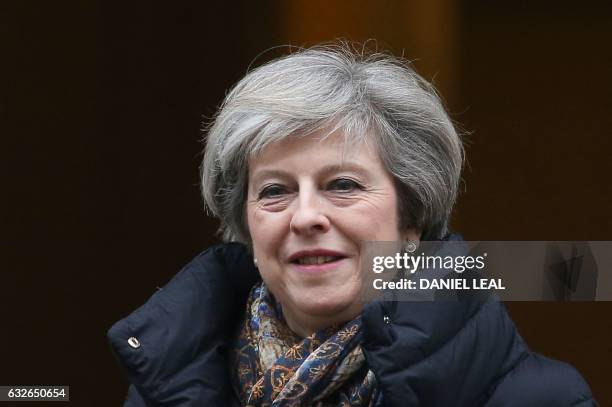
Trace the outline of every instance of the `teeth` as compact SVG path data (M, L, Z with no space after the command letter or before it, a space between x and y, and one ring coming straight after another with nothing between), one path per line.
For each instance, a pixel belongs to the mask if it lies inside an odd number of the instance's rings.
M298 263L301 264L305 265L318 264L323 264L332 261L336 259L336 257L332 256L311 256L309 257L303 257L299 259L298 258Z

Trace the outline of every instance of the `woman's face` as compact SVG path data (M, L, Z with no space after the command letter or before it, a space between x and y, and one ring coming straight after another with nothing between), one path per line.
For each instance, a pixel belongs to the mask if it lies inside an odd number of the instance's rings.
M360 313L362 306L358 298L361 291L361 242L366 241L394 241L418 238L417 232L411 231L401 234L398 229L397 196L391 175L387 172L373 147L365 144L351 148L343 157L343 138L336 133L322 140L315 134L304 138L291 137L270 145L249 162L247 217L255 256L263 280L282 306L285 317L293 331L303 321L323 327L351 319Z

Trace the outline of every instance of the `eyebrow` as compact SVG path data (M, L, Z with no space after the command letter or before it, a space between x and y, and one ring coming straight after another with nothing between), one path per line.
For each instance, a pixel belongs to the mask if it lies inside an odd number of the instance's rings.
M368 179L368 172L366 168L359 164L350 162L346 162L341 165L337 164L331 164L324 166L317 171L316 175L321 176L336 172L347 171L355 172ZM286 178L290 176L290 173L281 169L275 169L271 168L267 169L265 168L256 172L253 177L253 184L257 184L262 179L271 177Z

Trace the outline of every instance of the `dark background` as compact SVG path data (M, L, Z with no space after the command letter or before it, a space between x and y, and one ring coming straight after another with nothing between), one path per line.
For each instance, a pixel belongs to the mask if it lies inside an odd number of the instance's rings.
M215 242L216 221L205 217L198 188L202 116L211 117L226 92L246 71L253 59L256 65L280 54L283 50L262 51L281 44L308 45L340 37L361 41L376 37L379 47L414 60L419 73L436 83L455 120L468 132L468 163L452 226L470 240L612 240L611 134L612 122L612 5L593 2L442 1L316 1L221 3L194 2L30 1L0 2L0 182L0 273L0 385L71 385L72 406L114 406L122 403L127 386L106 344L105 330L142 303L203 248ZM535 351L572 363L585 376L602 406L612 406L611 376L612 362L612 303L508 303L508 307L523 336Z

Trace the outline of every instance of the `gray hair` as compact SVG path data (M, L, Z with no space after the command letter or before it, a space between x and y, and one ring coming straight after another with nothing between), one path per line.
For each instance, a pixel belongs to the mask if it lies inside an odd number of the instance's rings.
M423 232L422 239L439 239L447 233L449 219L457 194L464 154L461 140L433 87L415 72L408 61L384 53L357 51L344 43L303 49L267 63L247 73L227 95L214 119L208 127L205 153L201 168L201 184L204 201L208 211L220 219L222 238L251 244L246 217L247 172L248 160L268 145L289 136L304 136L318 130L342 131L347 145L366 141L367 137L373 137L382 161L394 179L398 195L400 230L415 228Z

